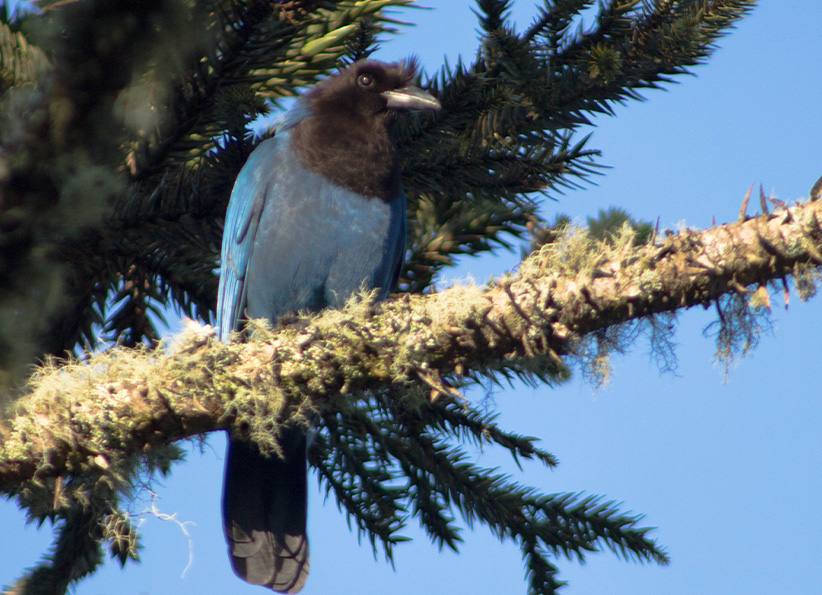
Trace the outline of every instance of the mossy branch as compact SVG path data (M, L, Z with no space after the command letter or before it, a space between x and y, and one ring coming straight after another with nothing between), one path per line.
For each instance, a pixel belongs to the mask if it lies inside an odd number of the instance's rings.
M652 314L710 303L725 294L752 294L744 288L793 275L801 292L811 293L816 268L822 261L822 202L811 202L747 220L702 231L685 230L658 242L636 247L628 227L622 236L601 244L579 230L570 230L561 241L548 244L523 262L518 273L504 278L487 287L455 287L433 296L406 295L376 306L363 295L343 309L311 317L295 317L276 332L255 324L249 342L219 343L210 328L192 323L168 350L115 349L91 358L88 362L45 365L33 378L30 394L18 401L0 436L0 492L19 495L25 490L52 492L64 479L101 478L120 461L161 448L171 441L229 427L235 435L249 437L267 451L277 451L275 436L282 421L305 420L307 412L335 410L343 400L376 390L389 391L412 408L440 398L452 399L457 392L452 386L460 377L510 372L535 375L549 382L566 377L565 358L585 334ZM69 506L74 498L63 488L54 505Z

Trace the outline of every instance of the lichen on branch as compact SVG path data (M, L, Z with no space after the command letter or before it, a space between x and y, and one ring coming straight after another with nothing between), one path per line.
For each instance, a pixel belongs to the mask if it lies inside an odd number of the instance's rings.
M22 490L54 490L53 478L73 476L75 488L117 471L118 463L136 455L148 455L175 440L224 428L254 441L265 451L276 453L278 428L284 421L307 423L311 415L342 408L345 400L363 399L375 391L388 393L408 410L457 399L459 383L500 373L536 376L550 383L564 380L581 341L592 332L655 314L711 303L727 293L753 298L751 307L762 308L761 292L746 289L793 276L804 295L813 292L817 264L822 263L821 202L812 202L744 221L700 231L686 230L638 247L628 226L618 238L598 242L573 227L526 259L516 272L485 287L459 286L428 296L404 294L384 304L374 304L368 295L357 296L342 310L287 318L277 330L255 321L245 342L219 343L210 327L189 322L187 329L168 346L157 349L113 349L82 362L49 362L32 377L29 394L18 401L3 424L0 448L0 489L7 494L20 494ZM73 499L63 490L66 506Z

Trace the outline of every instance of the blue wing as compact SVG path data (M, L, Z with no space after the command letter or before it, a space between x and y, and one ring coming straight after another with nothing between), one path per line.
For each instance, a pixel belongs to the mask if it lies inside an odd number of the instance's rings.
M261 143L252 153L238 176L232 191L226 215L221 255L221 264L222 268L219 285L217 310L220 339L226 342L239 323L246 301L246 278L260 216L264 207L267 191L272 182L273 163L281 141L277 136Z

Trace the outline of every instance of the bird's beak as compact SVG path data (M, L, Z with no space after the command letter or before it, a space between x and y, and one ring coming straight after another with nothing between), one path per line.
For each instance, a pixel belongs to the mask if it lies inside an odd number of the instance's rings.
M410 111L435 110L439 110L441 106L440 102L432 95L415 86L409 86L404 88L381 93L381 96L386 99L388 109Z

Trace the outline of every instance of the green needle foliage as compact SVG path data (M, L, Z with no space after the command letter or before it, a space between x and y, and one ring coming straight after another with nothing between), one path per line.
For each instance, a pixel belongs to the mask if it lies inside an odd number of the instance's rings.
M235 176L258 142L248 125L333 70L367 56L397 28L396 9L413 5L413 0L262 1L218 0L43 1L36 12L12 15L3 4L0 21L0 387L7 401L35 361L115 343L132 347L156 344L167 307L209 322L215 306L223 218ZM597 150L589 148L591 117L670 82L710 56L716 40L755 5L753 0L544 0L527 30L517 32L508 19L511 0L477 0L479 46L475 56L441 68L422 83L442 101L442 111L405 118L397 131L409 208L408 252L399 291L430 293L438 274L458 257L505 249L530 236L534 246L561 240L563 224L549 225L538 216L538 198L553 198L600 172ZM666 555L639 525L641 517L624 516L611 501L574 494L545 495L470 462L467 448L492 444L552 468L557 462L530 439L499 429L494 419L453 395L459 385L478 381L468 369L451 378L434 377L418 391L452 395L408 407L388 392L340 398L323 411L310 462L353 526L390 559L407 521L415 518L435 544L457 550L462 539L457 514L469 525L481 522L500 538L520 543L532 594L554 593L561 585L553 559L561 556L583 560L586 553L607 548L627 559L667 563ZM50 502L15 492L34 519L58 521L58 540L42 562L9 590L14 593L63 592L101 563L103 542L120 562L137 558L137 532L117 503L129 496L137 478L167 469L180 454L171 448L149 460L113 462L106 489L53 482ZM614 237L627 220L635 229L639 243L647 241L652 228L614 210L589 223L599 237ZM559 366L524 374L533 381L561 382L568 371Z

